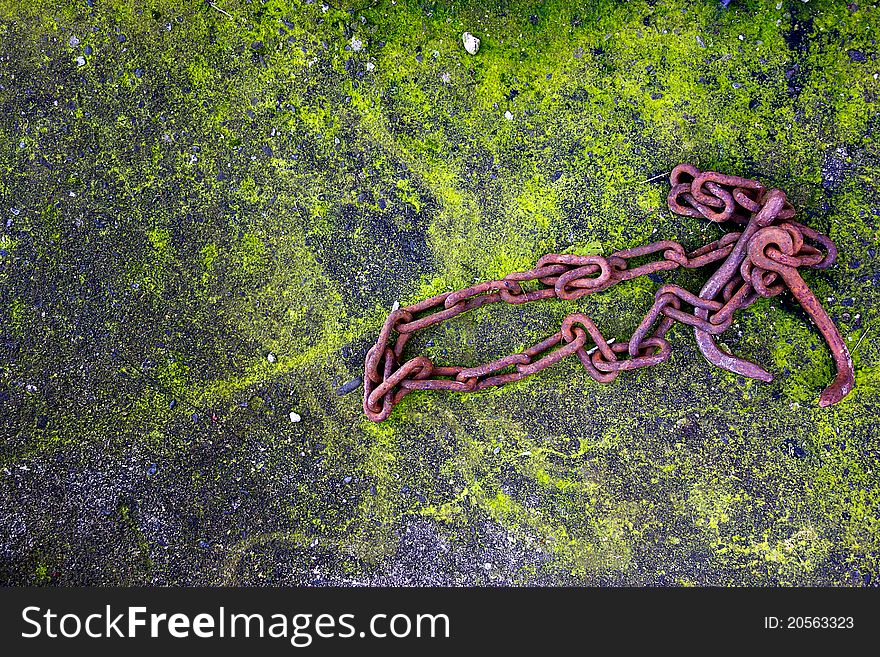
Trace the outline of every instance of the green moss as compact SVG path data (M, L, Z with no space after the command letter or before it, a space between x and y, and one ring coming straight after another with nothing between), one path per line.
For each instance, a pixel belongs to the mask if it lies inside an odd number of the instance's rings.
M41 563L36 566L35 572L36 585L43 585L48 584L51 580L51 576L49 573L49 567L45 564Z
M158 549L147 520L128 502L120 513L131 573L206 572L204 584L247 582L246 573L311 572L297 560L327 550L330 565L352 581L394 567L408 526L424 521L452 548L477 553L491 531L507 537L525 557L505 576L509 581L638 584L855 584L876 580L880 499L874 425L880 391L876 334L878 213L877 85L873 68L878 9L841 3L654 3L462 3L379 2L359 10L280 0L192 5L151 2L60 3L0 3L0 40L9 57L0 75L29 83L3 83L0 100L11 108L0 120L0 282L0 334L16 355L1 366L0 390L14 399L4 466L95 448L125 462L146 452L170 472L149 479L193 525L169 548ZM721 339L726 349L765 365L777 379L760 385L712 368L698 355L690 329L673 328L671 361L602 386L591 381L575 362L560 364L526 381L477 394L412 393L382 425L364 420L359 394L337 395L338 386L362 374L362 360L391 307L530 268L544 252L605 253L659 239L680 240L689 250L719 237L719 227L667 211L664 173L683 160L785 188L805 223L831 234L841 253L834 269L802 272L853 348L858 382L850 398L828 410L814 403L834 372L826 344L788 297L756 302ZM523 349L554 332L570 311L590 313L608 337L626 339L651 302L659 283L644 278L577 302L480 309L418 335L407 349L443 363L472 365ZM46 584L56 561L29 556L27 577ZM708 272L675 272L663 278L697 290ZM45 525L46 544L86 548ZM465 29L483 40L475 57L460 46Z

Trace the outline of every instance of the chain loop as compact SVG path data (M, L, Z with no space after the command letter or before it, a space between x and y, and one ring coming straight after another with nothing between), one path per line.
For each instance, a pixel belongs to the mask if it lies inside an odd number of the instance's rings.
M854 383L851 359L839 332L798 273L800 267L820 269L832 266L838 253L831 238L791 219L796 212L780 189L768 189L758 181L710 171L702 172L691 164L678 164L670 174L669 209L680 215L745 226L688 253L679 242L664 240L617 251L609 255L544 254L530 270L508 273L503 279L480 282L455 292L445 292L389 313L364 362L364 411L369 420L379 422L388 418L394 406L413 390L442 390L472 392L519 381L575 354L589 376L599 383L609 383L622 372L662 363L670 357L671 347L665 336L676 322L694 327L701 350L713 364L766 381L773 377L756 365L719 351L710 338L724 332L732 323L735 311L749 307L759 298L774 296L788 289L812 317L831 348L837 372L834 382L820 395L820 407L838 402L851 390ZM622 282L661 271L699 268L720 261L724 262L699 296L675 284L663 284L656 292L654 301L627 343L606 340L594 321L583 312L566 315L558 332L519 352L473 367L436 365L424 355L404 361L402 353L414 333L476 308L501 301L513 306L553 298L570 301L607 289ZM630 260L657 254L660 258L630 268ZM537 282L537 289L523 290L525 282ZM682 304L692 306L693 312L683 309Z

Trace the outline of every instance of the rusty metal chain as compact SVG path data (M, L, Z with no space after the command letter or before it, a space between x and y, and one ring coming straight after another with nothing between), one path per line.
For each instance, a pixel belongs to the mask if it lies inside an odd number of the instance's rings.
M608 257L595 255L545 254L531 270L510 273L500 280L486 281L458 291L446 292L390 313L365 361L363 409L370 421L384 421L397 403L414 390L446 390L472 392L521 380L575 354L589 376L599 383L609 383L623 371L659 364L668 359L672 349L665 337L675 321L693 327L699 349L710 363L744 376L770 382L773 376L757 365L721 350L713 340L733 323L734 313L765 297L773 297L788 289L815 323L830 347L838 375L820 396L819 405L825 407L840 401L853 388L854 376L850 354L836 326L798 273L798 267L827 268L836 260L837 250L829 237L793 220L795 210L781 190L765 188L759 181L701 170L683 163L671 171L668 204L672 212L715 222L733 222L744 227L689 253L677 242L666 240L614 252ZM411 336L417 331L496 301L517 305L550 298L575 300L637 277L680 268L697 268L718 262L722 263L697 295L671 283L660 287L650 308L628 342L607 341L591 318L579 312L566 316L559 331L523 351L475 367L439 366L423 355L404 361L404 349ZM656 255L653 261L629 268L629 260ZM526 291L521 284L536 281L540 288Z

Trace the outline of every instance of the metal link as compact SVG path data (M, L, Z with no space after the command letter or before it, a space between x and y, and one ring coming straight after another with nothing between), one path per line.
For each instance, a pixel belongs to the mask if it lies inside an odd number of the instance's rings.
M500 294L497 298L493 295L502 289L504 289L515 294L521 294L522 290L517 282L504 280L502 281L491 281L483 282L453 293L448 296L444 302L444 308L450 309L474 298L478 298L481 294L493 299L493 302L499 300ZM490 290L493 294L486 295Z
M791 219L796 212L780 190L767 190L759 181L713 172L702 172L691 164L680 164L671 171L668 205L677 214L742 225L744 230L725 233L721 238L687 253L679 242L664 240L615 252L610 255L545 254L532 269L508 274L502 279L481 282L458 291L446 292L391 312L381 328L378 339L365 356L363 410L370 421L385 421L398 401L414 390L442 390L472 392L519 381L575 354L591 379L608 384L622 372L663 363L672 351L666 335L676 321L695 328L700 349L711 363L766 381L773 378L760 367L719 350L710 337L724 332L732 323L735 311L748 307L760 297L774 296L788 288L813 319L831 348L838 374L833 383L821 394L820 407L838 402L853 388L852 364L841 335L797 272L797 267L825 268L834 263L838 251L829 237ZM553 298L575 300L640 276L683 268L697 268L724 261L699 296L673 283L659 287L652 305L627 343L606 340L592 318L578 312L566 316L559 331L523 351L475 367L439 366L423 355L404 362L403 353L413 333L484 305L501 301L515 305ZM661 258L629 268L631 260L657 254ZM536 281L539 288L526 291L521 284ZM693 307L693 313L682 309L683 303ZM398 333L392 347L392 332ZM587 350L588 340L596 346Z
M427 316L407 322L399 324L397 327L398 332L405 333L409 333L426 328L432 325L456 316L462 313L487 304L496 302L500 300L500 293L478 296L459 303L453 306Z
M627 351L632 356L638 355L638 346L642 345L648 333L659 317L663 314L664 309L668 306L678 309L680 306L680 300L676 295L668 293L662 295L658 292L655 296L655 302L633 334L629 342L632 348ZM664 321L668 320L668 324L661 334L662 323L653 337L662 337L675 320L667 314Z
M365 376L364 379L364 409L367 416L371 421L380 422L387 418L390 414L393 408L394 403L390 391L384 396L381 409L379 409L376 403L372 399L372 395L374 383L370 378ZM384 379L387 379L392 373L394 366L394 359L393 354L390 349L385 348Z
M377 407L378 400L391 393L400 382L407 378L415 371L416 373L412 379L427 378L433 369L433 363L426 357L420 356L405 363L398 369L384 378L383 382L378 385L370 394L368 398L368 406L372 409ZM386 356L386 363L394 361ZM400 399L394 399L395 403Z
M665 339L657 337L651 337L643 340L643 350L648 351L652 349L656 349L655 353L640 355L623 360L606 361L599 350L593 354L591 358L594 366L599 370L605 372L624 371L651 366L661 363L668 359L671 353L671 346ZM629 349L629 342L611 344L612 350L616 353L627 353Z
M606 288L611 283L612 270L606 259L599 256L585 256L584 260L589 262L584 265L560 275L555 282L554 287L557 297L566 300L573 300ZM592 277L598 270L598 276ZM569 290L567 286L574 288Z

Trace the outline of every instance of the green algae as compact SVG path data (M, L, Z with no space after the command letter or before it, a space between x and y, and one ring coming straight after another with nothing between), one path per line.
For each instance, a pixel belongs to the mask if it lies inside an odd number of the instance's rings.
M146 511L126 501L115 521L133 550L124 567L106 569L117 583L181 579L204 567L205 583L262 581L289 554L327 553L342 577L363 579L396 563L405 527L426 519L450 545L477 553L491 526L529 556L503 575L511 583L856 584L876 581L880 500L874 420L880 387L876 341L878 193L876 6L823 2L745 3L723 10L715 3L456 3L381 2L365 9L274 1L206 3L0 3L0 38L16 62L3 62L0 101L11 108L0 122L0 208L21 210L0 238L3 336L25 346L0 367L0 389L12 391L16 406L1 426L11 436L1 459L5 467L93 447L121 459L135 449L174 473L163 485L195 526L161 548ZM731 351L766 365L778 378L767 386L744 381L704 363L685 327L675 327L671 362L598 387L571 362L499 390L478 394L411 394L381 426L363 419L358 392L337 397L338 386L362 373L362 358L391 307L530 267L545 252L606 253L654 239L676 239L690 249L719 237L718 228L667 211L663 173L681 161L758 178L787 190L807 223L833 236L841 254L835 269L803 273L856 350L857 387L840 406L820 411L814 401L833 373L828 349L792 301L757 302L722 340ZM579 302L480 310L420 335L411 348L442 362L476 363L519 350L551 334L569 311L589 312L608 335L624 340L650 303L658 283L642 279ZM84 545L47 525L36 528L59 555L29 554L13 580L48 584L54 571L73 572ZM482 38L480 53L470 57L459 44L465 29ZM696 290L706 274L683 272L666 277ZM46 320L39 290L59 290ZM84 353L81 333L101 348ZM84 295L91 285L115 296Z

